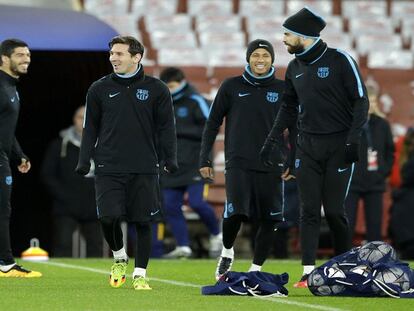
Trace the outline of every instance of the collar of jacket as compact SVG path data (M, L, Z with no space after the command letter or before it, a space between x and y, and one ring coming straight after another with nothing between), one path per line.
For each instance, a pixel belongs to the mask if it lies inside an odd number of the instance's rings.
M134 83L135 82L142 81L144 78L145 77L143 65L141 63L140 66L137 71L136 74L131 77L125 78L123 78L114 73L113 72L111 76L113 80L120 84L128 86Z
M5 81L7 83L11 85L16 85L18 81L19 80L11 76L2 70L0 70L0 80Z
M173 101L176 101L184 97L189 97L193 94L199 94L195 87L189 83L187 82L185 82L181 87L172 93L171 93Z
M242 75L243 79L250 84L256 86L265 86L271 83L275 78L275 68L272 66L268 74L259 77L254 75L251 70L249 65L245 65L245 70Z
M306 50L301 53L297 54L295 54L296 58L305 63L310 64L314 63L321 58L324 53L325 53L327 49L327 45L323 40L319 39L316 42Z
M189 85L188 83L184 81L174 92L171 92L171 94L173 101L175 101L179 99L185 95L187 91Z

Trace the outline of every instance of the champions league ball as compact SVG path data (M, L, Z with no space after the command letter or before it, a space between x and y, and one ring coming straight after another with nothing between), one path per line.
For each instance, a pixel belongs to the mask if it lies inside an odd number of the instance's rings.
M397 258L395 250L388 244L384 242L380 241L374 241L370 242L359 248L357 256L357 259L361 261L366 261L370 263L374 264L380 261L387 262L390 260L396 260Z
M355 273L361 275L365 277L367 277L371 271L371 268L369 266L365 265L361 265L354 267L349 270L350 272Z
M334 266L331 267L326 269L325 274L330 278L346 278L346 276L344 272L340 269Z
M327 296L339 294L345 290L345 286L341 284L335 284L329 285L328 283L334 282L334 280L328 280L334 278L345 278L345 273L336 267L324 268L324 277L316 268L309 276L307 281L309 290L316 296Z
M392 285L397 286L403 291L410 289L410 281L409 276L405 271L398 267L391 267L386 269L385 269L376 274L375 279L381 283L384 283L388 285Z

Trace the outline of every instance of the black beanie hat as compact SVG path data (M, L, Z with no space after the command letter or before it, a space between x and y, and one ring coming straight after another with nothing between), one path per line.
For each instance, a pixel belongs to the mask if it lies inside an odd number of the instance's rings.
M306 37L320 37L320 31L324 29L326 25L326 23L323 18L313 12L309 8L303 8L295 14L286 19L284 23L283 22L283 27L289 32Z
M272 65L274 61L274 50L272 45L269 41L262 39L257 39L255 40L250 42L248 45L246 53L246 59L248 63L250 58L250 57L253 52L257 49L259 48L263 48L269 52L271 56L272 61Z

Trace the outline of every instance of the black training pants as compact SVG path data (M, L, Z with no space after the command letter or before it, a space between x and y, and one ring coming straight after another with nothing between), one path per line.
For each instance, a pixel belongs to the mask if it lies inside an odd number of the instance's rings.
M295 163L299 194L301 206L300 221L302 260L302 265L314 265L318 246L321 215L321 207L323 206L325 215L332 234L335 252L336 255L348 251L351 245L350 244L348 222L345 211L344 202L352 176L354 165L345 164L344 157L344 149L346 142L346 135L342 134L330 135L316 135L300 134L298 138L298 145Z
M8 159L2 154L0 149L0 265L7 265L15 263L12 254L10 238L10 222L11 210L10 199L12 187L12 180L11 171Z

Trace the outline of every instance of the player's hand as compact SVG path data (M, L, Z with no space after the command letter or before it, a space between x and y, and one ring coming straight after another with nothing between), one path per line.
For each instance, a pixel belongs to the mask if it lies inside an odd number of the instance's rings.
M27 173L30 169L31 168L31 164L29 160L24 158L21 159L21 163L19 166L18 164L18 168L19 172L23 173Z
M287 181L292 179L296 179L296 177L297 176L293 175L293 171L292 173L289 167L282 173L281 178L285 181Z
M176 162L167 160L164 167L164 171L170 174L171 174L175 173L178 169L179 168Z
M203 178L207 180L212 181L214 180L214 171L212 167L201 167L199 170L200 173Z
M87 175L89 173L90 169L90 162L86 163L88 164L81 164L79 163L76 168L75 171L77 173L83 176Z
M347 143L345 146L345 163L347 164L351 164L358 161L359 159L359 144L353 143Z

